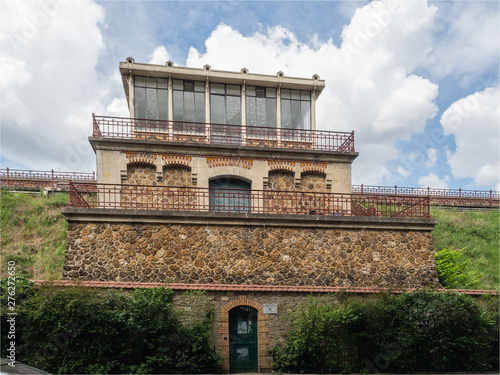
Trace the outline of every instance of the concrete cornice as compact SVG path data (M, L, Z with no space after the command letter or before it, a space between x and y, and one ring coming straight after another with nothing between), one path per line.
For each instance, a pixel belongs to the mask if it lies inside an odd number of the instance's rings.
M308 90L315 90L318 96L325 86L325 81L320 79L316 74L310 78L288 77L282 72L277 72L276 75L267 75L250 73L247 69L243 69L239 72L231 71L214 70L209 66L205 66L205 69L141 63L134 63L124 62L120 62L119 66L121 75L127 75L129 74L142 76L169 77L176 79L184 79L234 84L240 84L244 83L251 85L270 87L276 87L280 86L284 88Z
M205 155L229 157L259 158L270 160L283 160L281 159L326 162L351 163L356 159L359 154L358 152L340 152L336 151L288 149L284 148L270 148L243 146L203 144L199 143L176 143L154 140L117 139L94 137L89 137L89 140L94 150L119 151L129 151L165 153L173 153L206 156Z
M144 210L124 209L80 208L64 207L62 212L68 222L130 223L155 224L180 224L203 225L232 225L255 226L292 227L316 229L364 229L397 230L431 231L437 223L436 219L393 218L381 217L363 217L308 215L269 214L237 213L224 213L189 211Z

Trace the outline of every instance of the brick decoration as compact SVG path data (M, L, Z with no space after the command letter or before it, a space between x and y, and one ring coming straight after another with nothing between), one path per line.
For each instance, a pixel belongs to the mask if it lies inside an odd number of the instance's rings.
M240 295L239 298L229 302L221 308L221 312L219 320L220 325L219 330L220 337L218 342L221 349L224 362L221 369L223 373L230 373L229 322L229 312L236 307L241 306L250 306L258 311L257 326L258 324L258 365L259 371L270 369L270 363L268 357L270 341L268 337L269 329L267 323L268 319L268 315L263 313L263 307L261 303L248 299L246 295Z
M302 162L304 163L300 163L302 170L303 173L313 172L318 173L325 174L326 176L326 170L327 164L325 163L320 163L306 162L308 163Z
M242 158L224 157L217 157L215 158L211 157L207 157L206 159L209 168L230 166L239 167L251 170L253 165L253 160L251 159Z
M268 161L269 171L283 171L294 172L295 170L295 162L291 161Z
M156 154L152 153L144 152L126 152L127 161L127 165L136 164L146 164L155 165L156 158Z
M191 163L192 157L190 156L179 154L166 154L162 155L162 161L164 166L180 166L191 167Z

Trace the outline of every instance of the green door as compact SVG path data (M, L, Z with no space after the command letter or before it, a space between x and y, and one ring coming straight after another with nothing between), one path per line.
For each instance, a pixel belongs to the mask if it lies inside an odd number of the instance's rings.
M230 368L231 372L258 372L258 344L257 346L258 335L257 318L258 314L257 310L247 306L239 306L229 311L230 363Z

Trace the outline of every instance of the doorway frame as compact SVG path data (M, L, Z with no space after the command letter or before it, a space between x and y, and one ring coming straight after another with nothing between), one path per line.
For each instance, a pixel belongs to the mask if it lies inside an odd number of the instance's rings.
M268 335L269 331L267 323L268 319L268 315L263 313L263 304L248 298L244 295L240 295L238 298L231 301L226 304L221 308L219 331L219 345L221 349L223 358L222 373L230 374L229 320L229 311L238 306L249 306L257 310L258 338L258 371L271 368L268 360L269 340Z

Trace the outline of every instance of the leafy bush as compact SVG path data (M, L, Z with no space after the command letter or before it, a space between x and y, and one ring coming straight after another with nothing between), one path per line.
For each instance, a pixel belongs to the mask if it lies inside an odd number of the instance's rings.
M312 298L291 315L291 328L286 343L274 347L274 370L281 372L315 373L349 372L392 372L397 373L451 371L494 371L499 369L498 356L498 307L491 303L487 309L468 296L450 293L438 293L431 291L419 291L400 295L382 295L377 298L365 300L348 299L342 303L335 305L325 299Z
M35 295L25 301L19 311L17 329L20 334L20 360L30 365L41 368L52 373L197 373L216 372L220 366L220 357L209 344L209 338L214 318L214 311L208 311L204 319L190 328L184 327L179 320L179 314L174 311L172 303L172 291L167 289L140 289L130 293L111 290L79 287L61 288L50 286L38 287Z
M470 260L464 256L464 250L457 249L456 251L452 246L450 249L443 249L435 253L437 271L440 282L443 287L450 289L456 288L457 289L464 288L464 289L476 287L483 274L476 271L468 271Z

